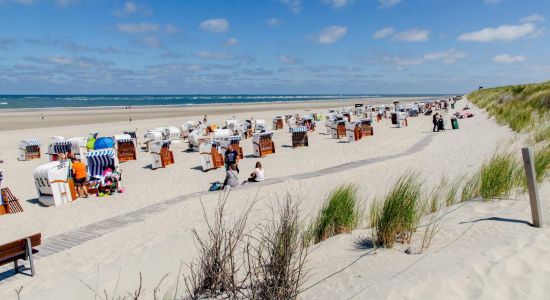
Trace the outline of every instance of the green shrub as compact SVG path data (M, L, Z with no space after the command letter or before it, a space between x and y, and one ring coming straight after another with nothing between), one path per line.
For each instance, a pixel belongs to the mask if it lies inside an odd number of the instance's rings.
M359 202L357 194L357 187L353 185L349 184L347 185L339 186L330 194L324 205L310 227L310 238L315 243L317 243L335 235L348 232L356 228L359 222Z
M415 232L422 215L422 182L416 172L408 172L397 180L391 190L387 193L383 199L375 200L371 206L370 219L373 229L374 241L377 245L391 248L396 241L410 243L411 235Z

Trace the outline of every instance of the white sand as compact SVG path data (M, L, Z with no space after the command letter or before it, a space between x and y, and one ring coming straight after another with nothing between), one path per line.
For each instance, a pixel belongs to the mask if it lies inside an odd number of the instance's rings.
M80 199L66 206L47 208L25 201L36 198L31 170L47 161L46 156L39 161L19 162L15 159L19 139L36 136L46 146L51 135L86 136L89 131L98 130L105 137L136 126L140 131L164 125L178 125L189 119L201 119L202 115L180 119L152 119L127 122L5 131L1 133L0 158L6 162L0 166L6 171L4 186L8 186L22 201L24 213L0 217L0 244L38 231L47 239L73 229L159 203L158 211L149 213L139 220L81 244L36 261L37 275L33 278L19 275L0 281L0 299L16 298L15 289L23 285L23 299L93 299L93 294L84 283L101 292L105 289L111 294L119 280L118 293L134 289L138 282L138 273L142 272L148 300L154 285L168 272L162 292L175 283L180 262L189 263L196 253L191 230L204 231L200 201L196 197L179 201L166 201L178 196L206 190L211 182L223 179L224 171L218 170L205 173L195 168L200 165L199 153L184 153L184 144L174 150L176 164L163 169L153 171L146 167L152 161L149 153L140 153L137 161L121 164L126 192L112 197ZM303 299L379 298L540 298L545 298L544 283L550 279L549 230L531 228L523 223L502 221L482 221L474 223L460 223L491 217L530 221L529 201L523 200L488 203L472 202L454 211L443 219L442 226L430 249L419 255L407 255L398 247L394 250L378 250L363 257L348 268L313 286L302 294ZM271 217L270 207L287 193L299 198L302 214L305 220L315 213L329 192L340 183L354 182L360 186L361 195L366 199L383 192L406 169L420 170L428 182L438 181L443 173L450 178L473 170L500 145L506 146L514 135L508 128L498 126L482 112L474 107L475 118L460 121L460 130L431 133L431 117L410 118L408 128L394 129L388 120L374 124L375 136L350 144L340 142L320 133L325 131L322 121L316 133L310 135L310 147L295 149L281 146L291 144L290 134L280 130L275 132L276 154L260 159L264 165L267 178L279 178L290 175L310 173L312 177L299 180L290 179L264 186L259 185L231 191L229 215L239 214L252 199L256 201L248 223L253 225ZM337 236L313 247L308 262L310 277L304 287L310 286L341 269L371 249L356 249L353 241L366 232L359 230L353 234ZM376 160L368 165L353 166L347 171L326 175L314 172L327 168L368 158ZM252 116L269 122L275 112L235 113L240 120ZM217 204L219 193L212 193L201 198L210 214ZM247 158L240 163L242 181L251 170L257 158ZM251 140L243 142L244 155L252 154ZM544 199L548 199L550 188L547 183L540 192ZM211 120L220 122L231 115L215 115ZM283 110L287 112L304 112L296 110Z

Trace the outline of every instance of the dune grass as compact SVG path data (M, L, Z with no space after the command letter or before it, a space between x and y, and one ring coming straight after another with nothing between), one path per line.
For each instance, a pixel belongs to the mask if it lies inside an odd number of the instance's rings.
M416 230L424 209L421 201L422 197L422 182L417 172L407 172L398 179L390 190L383 198L375 200L371 205L370 214L370 221L373 228L373 239L376 245L391 248L395 242L401 242L410 243L411 236Z
M472 102L482 108L486 109L491 116L494 116L499 123L509 125L513 130L518 132L525 131L530 131L537 128L536 124L538 124L546 118L543 117L550 112L550 81L547 82L512 86L508 86L484 89L470 93L467 97ZM539 138L544 137L544 132L542 132ZM546 135L546 141L548 136Z
M540 143L546 141L550 141L550 124L541 124L541 125L537 127L534 131L532 136L534 143ZM550 118L550 114L549 114L545 117Z
M510 152L496 152L488 161L484 162L479 171L480 182L479 193L482 198L486 200L505 197L509 196L513 188L518 186L521 180L522 167L517 159Z
M310 227L310 234L309 238L313 243L317 243L335 235L348 232L356 228L359 222L359 213L360 205L357 193L357 187L351 184L338 186L336 189L332 191L322 208Z
M545 146L545 147L537 149L534 154L535 160L535 169L537 181L540 183L541 182L549 175L550 171L550 145Z
M480 196L480 188L481 184L480 175L479 171L478 171L466 178L460 195L460 202L463 202L472 200Z

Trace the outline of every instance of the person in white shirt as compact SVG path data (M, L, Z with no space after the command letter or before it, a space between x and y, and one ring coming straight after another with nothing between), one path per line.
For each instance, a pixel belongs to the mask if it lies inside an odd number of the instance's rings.
M248 182L260 182L264 180L264 170L262 166L261 162L258 161L255 166L255 168L253 172L250 176L251 176L248 180Z

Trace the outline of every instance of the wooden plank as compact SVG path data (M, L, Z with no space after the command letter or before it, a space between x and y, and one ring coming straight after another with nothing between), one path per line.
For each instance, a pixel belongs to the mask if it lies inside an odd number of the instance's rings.
M522 153L527 180L530 202L531 210L532 214L533 226L538 228L542 227L542 212L536 178L536 174L534 164L534 157L531 149L527 147L522 149Z

